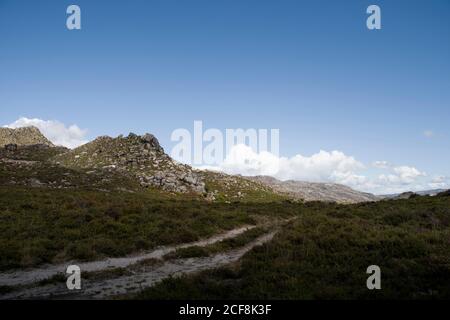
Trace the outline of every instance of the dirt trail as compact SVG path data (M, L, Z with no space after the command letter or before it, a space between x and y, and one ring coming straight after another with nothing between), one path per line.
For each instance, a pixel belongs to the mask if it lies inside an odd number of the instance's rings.
M144 260L151 259L160 259L165 255L178 249L196 246L205 246L231 238L233 238L256 226L244 226L209 238L190 243L178 245L160 247L152 251L137 255L120 258L113 258L83 263L72 262L56 265L51 265L29 270L21 270L3 273L0 273L0 286L8 286L29 285L52 277L59 274L65 274L66 270L69 265L75 265L79 266L82 272L89 272L102 271L117 268L125 268Z
M109 297L137 292L144 288L149 287L162 280L171 276L177 276L219 267L239 260L242 256L256 246L266 243L272 239L276 232L275 230L262 236L240 248L208 257L171 260L164 262L163 264L147 267L139 271L132 275L120 276L104 280L82 281L82 290L76 291L69 291L66 287L65 283L53 284L39 287L27 288L9 293L0 297L0 299L29 299L33 298L82 299L90 298L97 299L104 299ZM196 244L184 245L184 247L195 245L205 245L238 235L247 229L241 228L229 232L226 234L198 242ZM168 252L166 247L165 251L160 251L151 256L155 256L161 257ZM149 252L145 257L151 259ZM127 262L126 266L132 264ZM121 262L119 266L124 266Z

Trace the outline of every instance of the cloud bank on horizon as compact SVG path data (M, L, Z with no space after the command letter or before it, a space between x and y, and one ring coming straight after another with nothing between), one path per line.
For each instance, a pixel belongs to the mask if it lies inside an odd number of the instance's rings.
M317 153L310 156L298 154L292 157L279 157L269 152L255 152L250 146L239 144L232 147L222 163L217 166L199 166L198 169L205 169L246 176L266 175L282 180L294 180L314 182L335 183L346 185L360 191L369 192L376 194L386 194L433 189L443 189L450 188L450 177L442 175L431 177L413 166L401 165L394 165L385 160L375 161L371 165L366 165L341 151L327 151L321 150ZM81 129L75 124L68 126L59 121L22 117L12 123L3 127L16 128L30 126L35 126L51 141L56 145L64 146L70 148L75 148L88 142L86 129ZM377 175L368 175L370 168L379 171Z
M206 169L220 171L230 174L240 174L244 176L266 175L274 177L280 180L293 180L313 182L337 183L349 186L357 190L377 194L390 194L408 191L418 191L431 189L450 188L450 178L443 176L430 177L425 173L412 166L403 165L399 166L393 165L386 161L376 161L370 166L365 165L353 157L347 155L341 151L327 151L321 150L317 153L310 156L305 156L298 154L292 157L278 157L268 152L257 153L248 146L241 144L231 148L230 152L222 163L218 166L200 166L199 169ZM374 175L368 172L373 169L379 172Z

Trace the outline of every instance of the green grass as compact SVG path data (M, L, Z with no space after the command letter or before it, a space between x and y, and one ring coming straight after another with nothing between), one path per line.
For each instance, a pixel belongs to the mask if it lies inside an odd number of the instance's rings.
M190 276L168 279L153 287L143 291L132 298L145 299L437 299L450 298L450 197L419 197L415 199L351 205L341 205L314 203L307 204L298 219L283 228L271 242L256 248L245 255L239 264ZM371 264L380 266L382 274L382 290L369 291L366 287L367 269Z
M160 245L176 244L194 241L243 225L252 224L270 217L288 217L294 215L297 209L293 204L282 206L276 203L271 204L209 203L184 197L165 194L156 190L148 190L134 193L120 192L102 192L94 190L75 189L65 190L42 188L12 187L0 187L0 270L38 266L47 263L58 263L74 259L84 261L107 257L121 256L143 250L148 250Z

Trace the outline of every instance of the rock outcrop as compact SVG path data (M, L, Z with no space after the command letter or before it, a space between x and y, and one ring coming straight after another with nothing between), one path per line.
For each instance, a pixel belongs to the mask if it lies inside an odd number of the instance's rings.
M157 187L166 191L184 193L205 193L205 184L197 173L189 166L180 164L173 160L166 154L156 138L150 134L146 134L142 136L131 133L126 137L120 136L116 138L106 136L100 137L89 143L68 152L55 158L55 161L66 167L72 168L95 169L108 169L128 174L136 178L143 187Z
M7 146L11 149L14 145L19 146L23 146L40 144L42 145L53 146L52 142L51 142L41 133L39 129L33 126L29 126L31 127L26 127L14 129L8 128L0 128L0 147L4 147Z

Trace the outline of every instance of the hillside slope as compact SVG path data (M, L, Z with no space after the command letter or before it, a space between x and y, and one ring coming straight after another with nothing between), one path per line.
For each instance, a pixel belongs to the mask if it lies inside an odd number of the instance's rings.
M288 180L290 181L281 181L271 177L265 176L248 177L252 180L260 182L271 188L276 192L287 195L296 199L301 199L305 201L321 201L343 203L353 203L373 201L378 201L379 199L374 195L357 191L349 187L340 184L324 183L316 183Z

